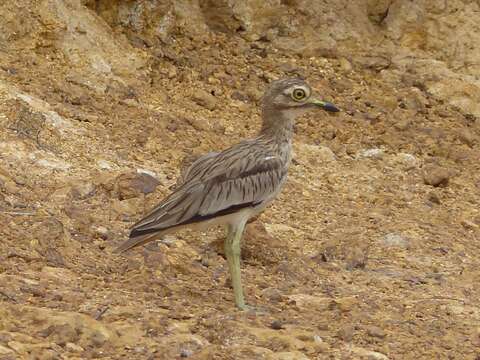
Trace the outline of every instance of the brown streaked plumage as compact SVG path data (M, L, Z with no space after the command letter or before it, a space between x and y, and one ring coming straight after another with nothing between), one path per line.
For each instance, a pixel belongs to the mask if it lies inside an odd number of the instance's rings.
M121 252L141 245L184 227L207 227L217 224L227 225L229 230L225 244L225 251L233 283L236 304L240 309L245 307L240 277L240 242L246 222L265 208L277 195L286 179L290 162L294 120L298 116L315 107L320 107L328 111L339 111L332 104L311 98L311 88L304 80L297 78L274 81L267 90L262 100L262 128L257 137L243 141L219 153L209 153L197 159L184 174L182 183L147 215L133 226L129 238L115 250Z

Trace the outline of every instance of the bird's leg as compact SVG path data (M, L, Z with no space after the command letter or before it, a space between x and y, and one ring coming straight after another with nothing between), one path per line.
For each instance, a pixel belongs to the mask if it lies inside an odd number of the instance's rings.
M227 237L225 241L225 253L227 260L234 292L235 303L238 308L243 310L246 308L244 300L241 278L240 260L241 248L241 241L245 225L245 222L234 226L230 225L229 224Z

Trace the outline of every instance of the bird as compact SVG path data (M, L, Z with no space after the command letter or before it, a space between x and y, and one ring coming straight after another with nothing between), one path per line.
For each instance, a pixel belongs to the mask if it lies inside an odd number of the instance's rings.
M331 103L315 97L311 88L303 78L284 78L270 82L261 100L261 110L262 124L257 136L242 141L220 152L211 152L199 157L183 174L180 184L142 219L133 225L128 238L114 252L120 253L160 238L165 235L187 227L204 230L217 225L226 226L227 232L224 247L234 294L236 308L243 310L249 308L245 303L241 279L240 259L241 251L241 242L247 221L260 213L276 198L285 182L292 157L292 143L295 119L310 110L316 108L331 112L339 112L338 108Z

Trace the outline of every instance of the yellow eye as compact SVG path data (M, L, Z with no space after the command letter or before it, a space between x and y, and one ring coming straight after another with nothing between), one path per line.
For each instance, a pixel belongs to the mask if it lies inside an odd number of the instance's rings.
M302 100L306 97L306 93L305 90L301 89L302 88L298 88L293 90L292 95L293 100L297 101L301 101Z

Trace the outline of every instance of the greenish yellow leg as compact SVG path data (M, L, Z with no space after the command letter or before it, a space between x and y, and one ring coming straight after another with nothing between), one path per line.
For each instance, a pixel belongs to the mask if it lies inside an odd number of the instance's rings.
M225 253L227 260L234 292L235 302L236 306L243 311L246 308L244 300L241 278L240 260L241 250L241 241L245 225L244 223L233 226L229 226L228 233L225 243Z

